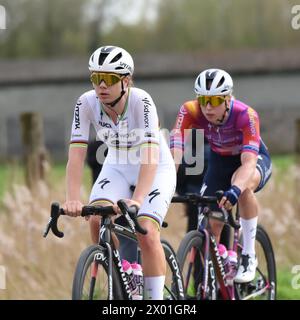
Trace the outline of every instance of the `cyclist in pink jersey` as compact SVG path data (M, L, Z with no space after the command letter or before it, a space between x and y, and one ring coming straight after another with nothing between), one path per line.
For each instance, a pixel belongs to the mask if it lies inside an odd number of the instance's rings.
M241 224L243 231L243 250L239 267L235 280L240 283L249 282L254 279L257 262L255 254L255 241L258 211L258 204L254 193L261 190L271 176L272 166L268 151L260 136L259 118L257 112L249 106L238 100L232 96L233 82L231 76L222 69L209 69L200 73L196 79L194 89L197 96L197 100L187 101L181 107L171 137L171 150L176 163L180 163L182 157L187 136L184 134L186 129L196 128L204 130L204 134L210 145L210 155L208 161L208 167L200 193L204 195L213 195L218 190L226 190L218 206L230 210L238 201L241 218ZM224 224L211 219L210 223L213 231L218 241Z

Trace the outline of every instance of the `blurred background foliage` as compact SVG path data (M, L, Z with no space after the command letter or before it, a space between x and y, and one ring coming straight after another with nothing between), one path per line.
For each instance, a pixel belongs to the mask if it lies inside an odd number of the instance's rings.
M300 31L292 29L291 24L292 15L291 10L296 1L284 0L183 0L116 0L112 1L106 0L4 0L0 2L7 10L7 30L0 30L0 57L9 59L22 58L54 57L69 56L78 57L87 55L94 49L103 44L115 44L136 52L156 52L206 50L247 47L252 48L277 48L298 45L300 38Z

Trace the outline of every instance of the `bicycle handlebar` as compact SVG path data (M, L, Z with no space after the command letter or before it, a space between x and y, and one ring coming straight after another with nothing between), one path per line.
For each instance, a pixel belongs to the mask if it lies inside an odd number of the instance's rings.
M51 211L50 218L43 234L43 237L46 237L51 229L54 235L60 238L64 237L64 233L59 230L57 226L58 219L61 215L65 215L63 208L61 208L59 204L55 202L51 204ZM124 214L127 219L129 224L132 229L144 235L148 232L141 227L137 219L136 215L138 210L137 206L128 207L124 200L119 200L118 205L121 210L122 214ZM103 207L99 206L83 206L81 214L82 217L93 215L105 216L110 215L116 215L116 214L112 206L107 206Z
M222 199L224 192L220 190L215 192L216 196L202 196L199 194L190 194L182 196L175 196L173 197L171 202L174 203L191 203L196 205L201 204L205 205L214 204L218 204L221 199ZM225 216L228 216L228 221L231 226L235 229L239 229L240 227L240 223L233 218L232 210L228 211L224 208L220 208Z
M133 223L134 224L129 226L131 226L132 230L136 229L136 231L144 235L147 234L147 231L141 227L137 220L137 216L136 214L138 210L138 206L134 205L130 207L129 208L124 200L120 200L117 202L118 206L123 214L127 219L130 225L131 224L132 221ZM129 220L127 215L129 215L130 219Z

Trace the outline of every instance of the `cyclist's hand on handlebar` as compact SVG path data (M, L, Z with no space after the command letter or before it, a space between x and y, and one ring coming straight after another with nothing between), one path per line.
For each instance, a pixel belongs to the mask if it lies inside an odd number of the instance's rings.
M140 204L140 203L134 200L130 199L123 199L127 205L129 207L135 205L136 205L139 209L141 205ZM113 207L114 207L114 211L118 214L121 214L122 213L120 209L116 203Z
M233 206L227 198L228 197L223 196L220 202L219 203L219 208L220 208L224 207L227 211L231 210Z
M81 215L81 213L83 205L79 200L69 200L65 202L62 207L64 210L65 214L74 217L76 217Z
M219 206L220 208L224 207L227 210L231 210L234 205L236 204L241 193L241 191L237 186L233 185L231 188L224 192L223 196L220 202L219 201Z

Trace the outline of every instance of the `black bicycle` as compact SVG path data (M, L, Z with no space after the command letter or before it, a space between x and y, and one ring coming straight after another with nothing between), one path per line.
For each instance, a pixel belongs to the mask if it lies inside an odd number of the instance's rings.
M238 284L226 277L223 259L219 255L217 244L215 239L209 228L208 217L219 220L230 226L234 230L232 250L236 251L238 258L242 251L242 246L239 221L239 214L237 208L234 219L233 212L222 209L222 213L210 210L210 205L215 204L222 198L223 192L219 190L215 196L201 196L198 194L194 194L183 196L173 197L172 202L187 203L192 203L202 207L199 214L198 230L191 231L185 236L181 242L177 252L178 259L183 276L185 293L188 298L202 300L213 300L217 299L232 300L240 300L259 299L276 300L276 268L274 254L271 242L267 233L259 224L257 228L256 241L256 253L258 264L254 280L248 283Z
M73 279L72 300L132 300L132 295L125 274L123 271L119 252L113 240L112 234L120 235L137 242L136 233L146 234L147 232L140 226L136 217L137 207L133 206L129 208L123 200L119 200L117 203L123 214L128 222L128 228L117 224L112 221L112 216L116 215L112 206L103 207L99 206L84 206L82 210L81 216L98 215L102 217L99 235L99 244L87 247L81 254L78 261ZM164 300L183 300L184 296L182 276L177 260L176 255L170 244L166 240L161 240L165 255L167 266L167 270L164 289ZM59 231L57 226L58 218L65 213L58 203L53 203L51 207L51 216L44 233L45 238L51 228L53 234L60 238L64 236L63 232ZM163 223L163 227L167 227L167 223Z

